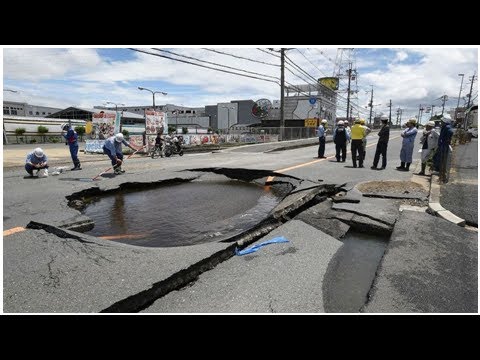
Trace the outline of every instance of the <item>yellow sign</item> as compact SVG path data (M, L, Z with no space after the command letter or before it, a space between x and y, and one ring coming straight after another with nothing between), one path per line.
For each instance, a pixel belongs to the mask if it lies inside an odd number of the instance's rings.
M317 119L305 119L305 121L304 126L307 127L317 127Z
M333 90L338 90L339 84L339 78L333 77L326 77L318 79L319 83Z
M87 135L91 134L93 128L92 121L86 121L85 132Z

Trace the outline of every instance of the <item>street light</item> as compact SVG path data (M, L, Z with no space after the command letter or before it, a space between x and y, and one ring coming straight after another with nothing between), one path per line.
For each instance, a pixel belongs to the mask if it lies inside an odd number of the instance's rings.
M153 108L155 112L155 95L156 93L160 93L164 95L168 95L167 94L166 92L159 91L155 91L142 87L138 87L139 90L145 90L151 92L153 97Z
M232 108L227 106L222 106L222 108L228 109L228 125L227 132L229 135L230 125L230 118L229 113L230 115L230 109L234 110L236 108Z
M6 136L5 123L4 121L3 123L3 134L4 134L3 138L4 144L8 144L8 140ZM10 89L3 89L3 91L8 91L14 93L18 93L18 91Z
M117 112L118 105L124 106L126 105L122 103L106 102L104 103L106 104L110 104L115 105L115 111Z

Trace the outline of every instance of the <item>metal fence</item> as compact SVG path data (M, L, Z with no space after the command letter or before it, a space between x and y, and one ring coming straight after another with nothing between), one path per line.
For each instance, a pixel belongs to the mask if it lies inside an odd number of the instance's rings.
M289 140L304 139L308 138L317 137L317 128L305 127L284 127L284 136L283 140ZM230 131L230 134L234 134L238 135L242 134L263 135L280 135L280 127L238 127Z

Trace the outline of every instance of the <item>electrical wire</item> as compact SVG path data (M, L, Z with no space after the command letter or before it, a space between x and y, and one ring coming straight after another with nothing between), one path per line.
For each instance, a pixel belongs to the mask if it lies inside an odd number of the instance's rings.
M232 74L245 77L252 78L277 84L279 84L279 82L254 76L247 75L230 71L216 68L204 65L193 63L189 61L178 59L177 59L170 57L164 55L151 53L143 50L132 48L128 48L131 50L143 53L150 55L164 58L184 63L214 70L218 71Z
M236 58L247 60L249 61L263 64L278 67L282 66L278 64L269 63L253 59L240 56L212 49L207 48L203 48L201 49L217 53L224 55L229 56Z

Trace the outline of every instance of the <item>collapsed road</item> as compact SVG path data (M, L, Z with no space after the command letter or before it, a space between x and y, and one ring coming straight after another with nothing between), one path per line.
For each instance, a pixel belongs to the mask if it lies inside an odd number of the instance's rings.
M96 183L80 182L69 172L62 179L44 178L32 187L32 180L19 181L16 173L4 173L4 229L21 228L4 239L4 312L11 312L266 312L340 312L377 311L472 312L476 305L476 234L466 229L444 226L443 236L456 246L456 253L446 255L435 250L439 243L432 242L422 254L428 257L428 267L421 269L421 256L403 251L404 267L389 258L401 246L412 247L407 242L429 237L421 232L429 226L412 226L411 222L441 226L444 220L426 214L422 208L428 195L428 185L421 191L408 191L408 198L395 191L393 198L364 196L360 185L378 179L405 181L401 188L409 187L411 174L356 170L355 181L340 181L352 178L352 169L325 161L311 160L311 147L282 152L281 158L271 153L243 152L186 155L180 160L153 163L145 158L131 164L125 175L104 178ZM288 185L288 191L279 203L252 227L221 241L210 241L191 246L148 248L103 239L80 232L91 230L93 220L82 213L87 198L130 191L160 189L164 191L178 183L190 183L214 175L267 186ZM438 277L447 284L455 282L458 291L449 292L449 301L433 301L435 291L412 301L408 294L418 287L432 286ZM235 256L235 250L276 237L283 235L289 242L270 245L251 255ZM263 173L254 167L255 163L269 164ZM98 174L98 169L85 167L84 174ZM213 161L218 166L208 168L195 166ZM408 276L413 270L416 280L409 288ZM444 267L450 263L448 276L440 276ZM391 276L392 269L403 276L396 279ZM13 190L20 187L28 188L29 192ZM416 228L416 238L407 233ZM267 168L280 169L274 174ZM233 190L230 201L235 202ZM423 275L429 282L421 282Z

